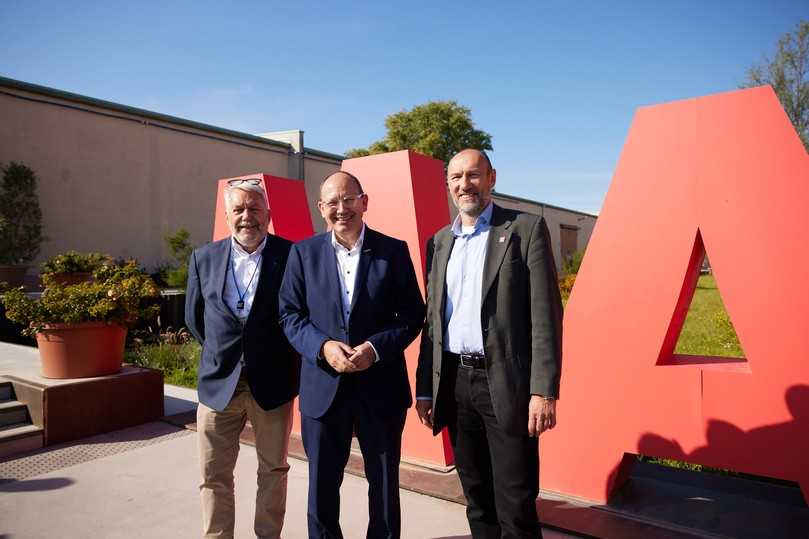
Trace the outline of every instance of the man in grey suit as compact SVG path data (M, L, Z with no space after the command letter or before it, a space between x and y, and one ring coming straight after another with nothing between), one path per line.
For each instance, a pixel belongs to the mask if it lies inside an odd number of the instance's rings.
M437 434L445 425L449 430L457 467L467 501L467 514L473 538L534 538L542 536L535 507L539 489L538 436L555 425L561 366L561 302L547 225L542 217L497 207L490 200L497 175L485 153L477 150L462 150L448 162L447 186L460 213L452 225L441 229L427 244L427 314L417 372L417 412L423 424Z

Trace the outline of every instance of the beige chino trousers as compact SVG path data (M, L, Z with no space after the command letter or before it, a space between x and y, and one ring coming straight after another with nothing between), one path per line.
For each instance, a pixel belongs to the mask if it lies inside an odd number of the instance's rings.
M197 412L198 448L202 479L200 487L203 519L203 538L234 538L235 519L234 470L239 450L239 435L249 418L255 434L258 465L256 505L254 528L257 538L279 539L283 524L286 502L288 464L287 459L289 439L292 425L292 401L272 410L265 411L256 403L243 376L238 383L231 401L223 412L216 411L200 403Z

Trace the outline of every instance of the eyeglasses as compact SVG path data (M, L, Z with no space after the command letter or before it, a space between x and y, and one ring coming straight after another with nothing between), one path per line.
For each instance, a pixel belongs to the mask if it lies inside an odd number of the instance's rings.
M340 202L342 202L343 206L350 208L355 206L358 201L366 194L364 193L360 193L356 195L347 195L339 198L326 201L322 201L320 202L330 209L336 209L339 205Z
M227 184L232 187L237 186L244 184L255 185L260 185L261 180L253 178L249 178L245 179L238 178L234 179L228 180Z

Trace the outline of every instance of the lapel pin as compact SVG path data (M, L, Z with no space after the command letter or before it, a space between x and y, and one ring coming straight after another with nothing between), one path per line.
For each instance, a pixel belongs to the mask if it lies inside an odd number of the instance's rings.
M500 242L498 243L504 243L505 239L505 236L501 236L498 241Z

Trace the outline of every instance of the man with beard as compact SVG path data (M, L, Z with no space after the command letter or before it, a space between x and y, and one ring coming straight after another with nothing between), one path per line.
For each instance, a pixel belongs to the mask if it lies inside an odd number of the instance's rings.
M258 179L238 179L230 181L224 192L226 218L232 236L196 249L190 257L185 318L188 328L202 346L198 378L199 403L197 417L199 455L202 474L201 492L204 537L234 537L234 478L233 473L239 450L239 436L248 418L255 434L258 471L254 532L258 538L279 538L284 520L288 469L287 452L292 420L292 402L298 391L299 359L278 326L278 292L291 245L289 241L266 233L270 216L266 195Z
M459 214L453 224L439 231L427 244L427 313L417 373L417 411L422 423L436 434L444 427L448 427L458 471L467 501L467 514L473 538L535 538L541 535L535 506L539 488L538 435L555 426L561 364L561 303L548 231L543 217L501 208L491 202L491 191L496 181L496 173L484 152L464 149L449 160L446 183Z
M370 229L362 222L369 200L356 176L338 171L322 181L318 208L331 231L296 244L292 249L280 293L280 321L290 342L302 355L300 404L302 436L309 467L308 522L309 538L343 538L339 523L340 502L339 492L354 433L358 439L369 484L369 510L368 539L400 537L400 515L398 470L406 411L412 400L403 350L417 337L423 323L424 306L406 243Z

